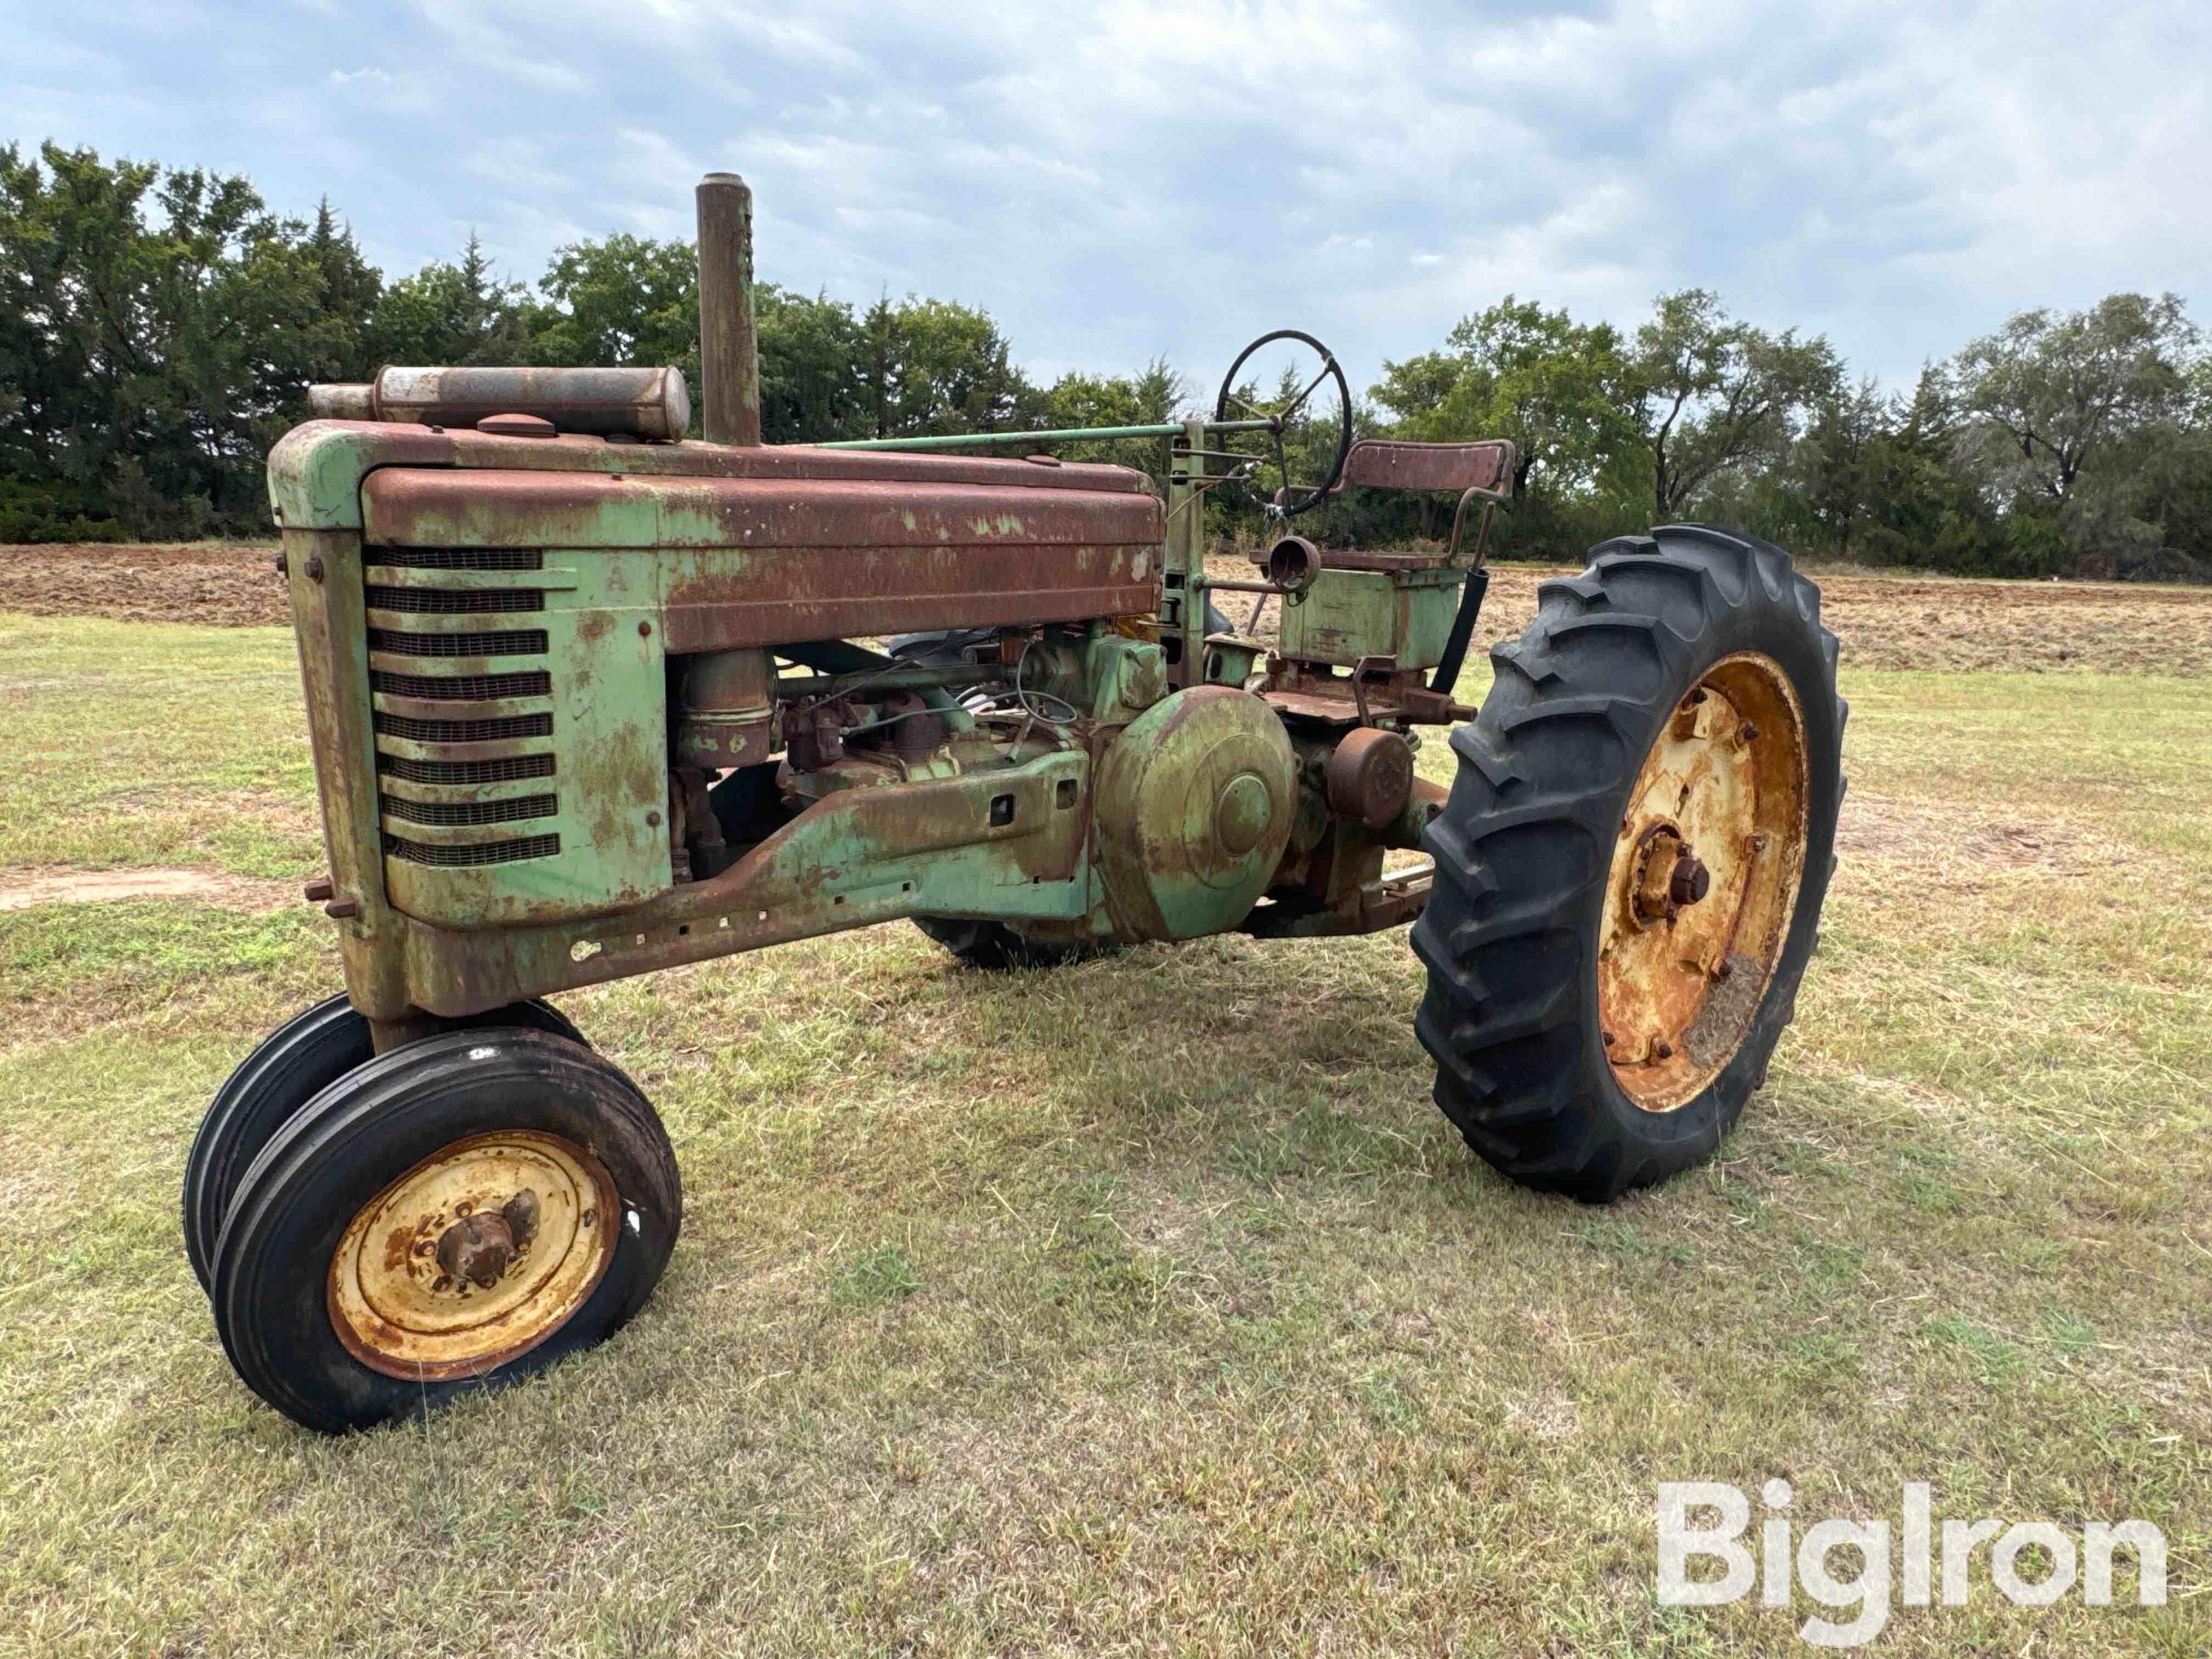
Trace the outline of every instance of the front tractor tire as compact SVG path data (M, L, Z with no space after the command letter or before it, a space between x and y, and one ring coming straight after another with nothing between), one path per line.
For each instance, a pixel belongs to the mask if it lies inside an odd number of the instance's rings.
M204 1291L210 1286L212 1255L238 1180L270 1139L300 1108L344 1074L375 1056L368 1023L342 993L313 1006L275 1031L235 1068L212 1100L187 1154L181 1192L182 1231L190 1264ZM586 1039L553 1005L534 1000L474 1016L437 1022L453 1030L510 1026L547 1031L581 1043Z
M242 1176L213 1255L212 1299L218 1333L240 1377L273 1407L307 1428L334 1433L428 1413L465 1394L519 1380L613 1334L641 1308L663 1273L680 1227L681 1188L672 1151L656 1113L622 1073L578 1041L512 1026L440 1036L380 1054L332 1083L281 1126Z
M1845 706L1836 694L1837 639L1820 623L1818 589L1771 544L1702 526L1675 526L1601 544L1580 575L1543 585L1537 618L1519 641L1494 649L1495 681L1477 719L1452 737L1460 767L1447 805L1425 835L1437 866L1433 894L1411 941L1429 972L1416 1030L1437 1063L1436 1102L1479 1154L1517 1182L1595 1203L1668 1178L1708 1158L1738 1119L1792 1012L1832 868Z

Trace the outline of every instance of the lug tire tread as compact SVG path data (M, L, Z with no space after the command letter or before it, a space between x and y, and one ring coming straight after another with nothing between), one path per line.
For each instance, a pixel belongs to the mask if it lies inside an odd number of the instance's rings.
M1429 979L1415 1030L1437 1066L1436 1102L1474 1150L1516 1182L1596 1203L1669 1176L1709 1156L1765 1077L1772 1046L1790 1018L1831 872L1845 705L1834 691L1838 641L1820 622L1820 592L1778 546L1708 526L1677 525L1600 544L1581 574L1541 585L1538 616L1522 638L1494 647L1495 683L1477 719L1451 736L1460 768L1447 806L1424 836L1437 870L1433 897L1411 934ZM1783 665L1805 708L1810 787L1807 856L1796 910L1765 996L1737 1052L1699 1096L1670 1114L1643 1113L1617 1087L1597 1034L1593 954L1600 907L1625 798L1667 714L1715 659L1741 648L1758 648Z

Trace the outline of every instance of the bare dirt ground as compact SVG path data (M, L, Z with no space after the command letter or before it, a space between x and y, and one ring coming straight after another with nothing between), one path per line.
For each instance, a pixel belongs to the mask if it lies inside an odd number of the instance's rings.
M1841 636L1845 663L1856 668L2034 672L2090 671L2212 676L2212 589L2112 584L1996 581L1830 572L1820 574L1826 621ZM282 583L270 568L274 544L209 543L172 546L0 545L0 611L234 626L282 626L289 619ZM1538 584L1565 571L1523 566L1497 567L1475 645L1478 651L1520 633L1534 614ZM1209 561L1217 576L1248 579L1251 568L1239 558ZM1224 594L1225 610L1240 627L1251 610L1249 596ZM1270 601L1259 633L1273 640L1279 602Z
M181 622L227 626L285 625L290 621L283 582L272 569L275 544L204 543L167 545L52 544L0 545L0 610L43 616L94 616L123 620Z
M102 902L143 897L191 897L251 913L268 913L297 902L295 884L246 878L190 868L125 868L94 872L58 871L46 872L0 870L0 913L54 903Z
M1844 665L1861 669L2033 672L2094 671L2200 676L2212 674L2212 590L2124 584L2013 582L1829 572L1815 574L1823 594L1823 618L1840 637ZM1539 585L1571 570L1502 564L1495 568L1474 647L1478 652L1522 633L1535 614ZM1252 569L1242 558L1210 559L1209 570L1218 577L1249 580ZM1223 595L1223 608L1240 628L1251 610L1249 596ZM1260 637L1273 642L1280 601L1270 599L1261 623Z

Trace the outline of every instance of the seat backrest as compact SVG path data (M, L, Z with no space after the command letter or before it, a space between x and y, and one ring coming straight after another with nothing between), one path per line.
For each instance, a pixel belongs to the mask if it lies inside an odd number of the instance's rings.
M1427 443L1368 439L1353 443L1333 494L1353 486L1418 491L1498 492L1510 481L1517 457L1514 443L1502 440L1466 443Z

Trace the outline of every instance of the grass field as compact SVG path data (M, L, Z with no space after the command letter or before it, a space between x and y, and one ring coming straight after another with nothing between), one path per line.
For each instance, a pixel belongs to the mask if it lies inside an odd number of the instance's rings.
M179 1246L174 1191L197 1116L228 1069L271 1026L335 984L326 923L283 894L319 860L290 638L283 631L0 615L0 1652L186 1654L1325 1652L1686 1656L1790 1652L1814 1606L1662 1609L1653 1594L1656 1482L1790 1480L1796 1518L1897 1516L1901 1482L1931 1481L1938 1516L2153 1521L2170 1540L2170 1605L2140 1612L2124 1555L2116 1608L2011 1607L1978 1569L1966 1607L1897 1610L1876 1651L1908 1654L2203 1656L2212 1638L2212 679L2100 674L1845 671L1852 790L1823 943L1767 1085L1712 1167L1601 1212L1527 1194L1490 1174L1436 1114L1409 1019L1420 978L1403 939L1133 949L1062 971L997 977L962 970L902 924L572 996L562 1006L660 1105L684 1164L685 1234L653 1304L616 1342L535 1383L413 1427L330 1442L294 1430L233 1378ZM70 902L76 872L159 872L169 896Z

